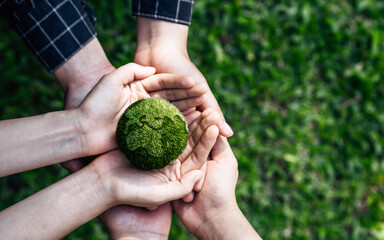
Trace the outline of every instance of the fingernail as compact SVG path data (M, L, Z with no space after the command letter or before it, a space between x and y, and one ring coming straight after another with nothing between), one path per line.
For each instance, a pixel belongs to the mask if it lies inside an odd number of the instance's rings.
M195 178L195 182L199 181L201 179L202 175L203 174L198 174Z
M224 134L228 136L228 137L233 135L234 133L232 129L228 124L227 122L221 122L220 124L219 122L219 127L222 132L224 132Z
M147 69L151 69L151 70L156 72L156 68L151 66L146 66Z

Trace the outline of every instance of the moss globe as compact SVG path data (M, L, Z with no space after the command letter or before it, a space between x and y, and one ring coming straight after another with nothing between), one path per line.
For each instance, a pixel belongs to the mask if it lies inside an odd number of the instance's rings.
M118 122L116 136L119 149L126 155L130 162L139 168L148 170L152 169L156 169L164 167L174 160L182 153L186 146L188 138L188 131L187 124L181 112L176 107L166 100L159 98L146 98L138 101L129 106Z

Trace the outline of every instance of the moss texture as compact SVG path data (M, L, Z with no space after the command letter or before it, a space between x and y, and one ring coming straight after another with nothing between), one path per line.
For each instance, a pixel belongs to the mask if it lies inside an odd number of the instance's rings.
M134 165L139 168L148 170L152 169L156 169L164 167L174 160L182 153L186 146L188 138L188 131L187 124L181 112L176 107L166 100L158 98L147 98L136 102L129 106L120 119L117 128L117 142L120 149Z

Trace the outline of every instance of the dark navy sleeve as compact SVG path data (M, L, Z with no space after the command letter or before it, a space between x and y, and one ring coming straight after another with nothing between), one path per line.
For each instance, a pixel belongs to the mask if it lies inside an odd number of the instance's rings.
M190 25L191 23L192 14L193 10L194 0L132 0L132 11L133 15L137 16L157 19L186 25Z
M19 35L41 62L50 72L54 71L67 61L96 36L96 32L95 28L96 22L96 18L94 13L84 1L80 0L2 0L0 3L0 14L7 20L9 24Z

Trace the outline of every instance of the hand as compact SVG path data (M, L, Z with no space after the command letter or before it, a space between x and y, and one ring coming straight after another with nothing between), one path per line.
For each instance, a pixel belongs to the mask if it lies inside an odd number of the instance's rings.
M237 206L235 196L235 189L238 177L237 162L232 152L226 139L220 136L211 152L211 156L212 160L207 161L207 168L206 177L201 191L197 193L193 202L191 203L186 203L180 200L173 203L176 213L185 226L195 235L204 222L212 216L228 208L232 209L233 204Z
M144 208L134 207L127 205L119 205L108 210L100 216L100 220L104 223L108 230L111 239L124 239L130 237L137 239L168 239L168 237L171 225L172 213L171 205L169 202L160 206L154 210L148 210Z
M136 64L128 64L121 67L115 71L103 77L79 107L79 119L80 127L84 135L83 143L86 156L100 154L111 150L117 147L115 137L116 127L120 117L129 105L138 100L150 97L160 97L168 99L181 109L186 109L196 105L199 100L199 96L203 95L207 90L196 84L188 77L171 74L160 74L154 75L155 69L151 67L143 67Z
M241 212L237 205L235 195L235 189L238 177L237 162L225 137L219 136L217 141L211 152L211 156L212 160L208 160L206 168L207 171L205 180L201 191L196 194L192 203L187 203L181 200L173 201L175 212L187 229L199 239L260 239L260 238Z
M167 240L170 228L172 212L170 203L166 203L152 211L142 208L133 207L128 205L120 205L112 208L100 216L100 218L105 224L109 232L111 239L122 239L129 236L141 239L152 238L161 239L163 238ZM197 169L204 165L207 155L201 156L201 160L196 159L192 160L198 164L194 164L191 160L193 158L188 158L196 145L200 140L201 136L206 132L210 134L207 130L210 126L217 124L218 120L218 114L211 110L207 110L202 114L197 111L189 113L185 118L189 126L189 133L190 135L187 147L180 157L175 161L179 163L172 165L179 167L167 172L170 174L174 174L173 178L190 170ZM203 145L207 143L203 141L211 140L204 137L201 141ZM214 139L217 133L213 133L211 139Z
M70 109L78 107L83 101L88 94L103 76L115 70L115 69L107 58L97 38L94 38L85 46L80 50L64 64L55 71L54 74L63 89L65 96L65 109Z
M205 110L209 113L204 114L196 113L191 113L186 117L189 119L195 119L196 124L190 124L190 136L186 148L179 158L164 168L149 171L145 171L134 168L124 155L119 151L114 151L103 155L94 160L90 165L100 177L100 182L105 190L105 195L110 196L113 205L120 204L128 204L141 207L155 207L167 202L184 197L191 192L196 183L202 176L201 169L205 163L214 144L218 135L218 129L216 125L217 121L213 111Z
M141 17L137 17L137 23L138 41L134 62L144 66L151 66L155 67L158 73L172 73L190 76L197 82L205 84L209 90L209 87L206 80L202 74L190 60L188 54L186 46L188 33L188 27L184 25L176 24L164 21ZM219 106L214 96L210 90L206 95L206 100L197 108L201 111L210 108L220 113L219 129L222 136L229 137L233 135L233 131L226 122Z

